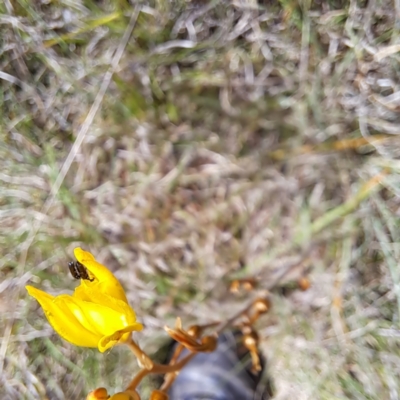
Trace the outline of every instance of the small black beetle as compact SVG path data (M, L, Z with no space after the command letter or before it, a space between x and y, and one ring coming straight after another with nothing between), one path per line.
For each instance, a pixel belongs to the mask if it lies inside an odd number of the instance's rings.
M76 262L72 261L68 263L68 265L69 269L72 276L76 279L82 279L92 281L95 279L90 279L89 275L86 268L79 262L77 260Z

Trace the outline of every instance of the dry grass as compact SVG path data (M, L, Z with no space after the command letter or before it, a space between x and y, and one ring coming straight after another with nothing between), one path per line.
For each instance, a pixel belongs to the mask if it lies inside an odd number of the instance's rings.
M133 8L123 1L79 1L59 2L7 0L0 7L0 100L1 104L0 189L1 259L0 308L1 312L0 393L2 399L80 399L96 385L119 389L131 376L136 362L120 348L101 356L95 350L77 349L55 336L36 303L27 298L24 286L28 281L55 294L74 286L65 268L75 246L80 245L96 254L124 283L131 303L147 327L138 340L152 352L164 338L162 326L180 315L186 324L224 317L241 302L227 293L227 284L233 277L255 275L267 286L308 252L301 268L311 268L312 289L302 293L284 288L299 275L285 276L274 292L274 309L259 325L277 391L276 399L399 399L400 349L399 197L399 50L398 14L393 1L232 1L157 1L142 7L130 39L97 114L79 147L75 139L126 31ZM51 190L68 154L76 155L59 190Z

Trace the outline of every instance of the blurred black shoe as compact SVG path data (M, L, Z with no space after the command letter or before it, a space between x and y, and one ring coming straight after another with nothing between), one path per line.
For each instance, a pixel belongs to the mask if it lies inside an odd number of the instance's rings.
M249 352L241 343L241 333L237 331L230 331L219 336L217 349L211 353L198 353L181 371L171 387L169 394L171 400L266 400L272 398L272 389L270 380L264 376L265 360L261 357L261 371L256 374L251 372L252 365ZM180 358L188 352L184 351Z

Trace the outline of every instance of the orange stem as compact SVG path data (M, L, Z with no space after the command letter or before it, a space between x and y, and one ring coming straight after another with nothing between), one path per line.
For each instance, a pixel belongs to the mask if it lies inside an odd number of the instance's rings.
M164 374L178 371L184 367L194 356L197 353L190 353L177 363L173 365L166 365L155 363L154 362L151 369L141 369L128 386L126 390L135 390L138 385L144 377L150 374Z
M147 354L138 346L131 336L129 340L126 343L137 358L139 363L140 367L145 369L147 370L151 370L154 364L153 362Z

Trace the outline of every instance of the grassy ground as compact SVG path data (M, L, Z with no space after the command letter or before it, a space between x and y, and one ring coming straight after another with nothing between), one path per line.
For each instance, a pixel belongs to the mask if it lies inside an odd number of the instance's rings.
M395 1L288 0L272 1L154 1L142 6L136 20L129 22L134 8L124 1L46 1L6 0L0 6L0 241L1 245L0 320L0 393L2 399L81 399L93 387L123 388L136 368L134 359L120 347L105 354L68 345L52 331L37 304L27 297L24 287L28 282L56 294L76 285L65 268L76 245L91 251L120 278L145 330L136 336L144 347L153 352L165 337L162 327L180 316L185 324L206 322L229 314L243 302L227 293L228 282L235 277L256 276L263 288L273 286L274 307L259 325L263 349L268 356L278 399L400 399L400 358L399 179L399 24L400 12ZM291 291L289 285L307 270L313 286L307 291ZM100 105L94 120L86 119L92 103ZM105 89L110 68L116 70L103 96L101 84ZM125 47L123 35L132 25L133 32ZM117 64L114 51L124 50Z

